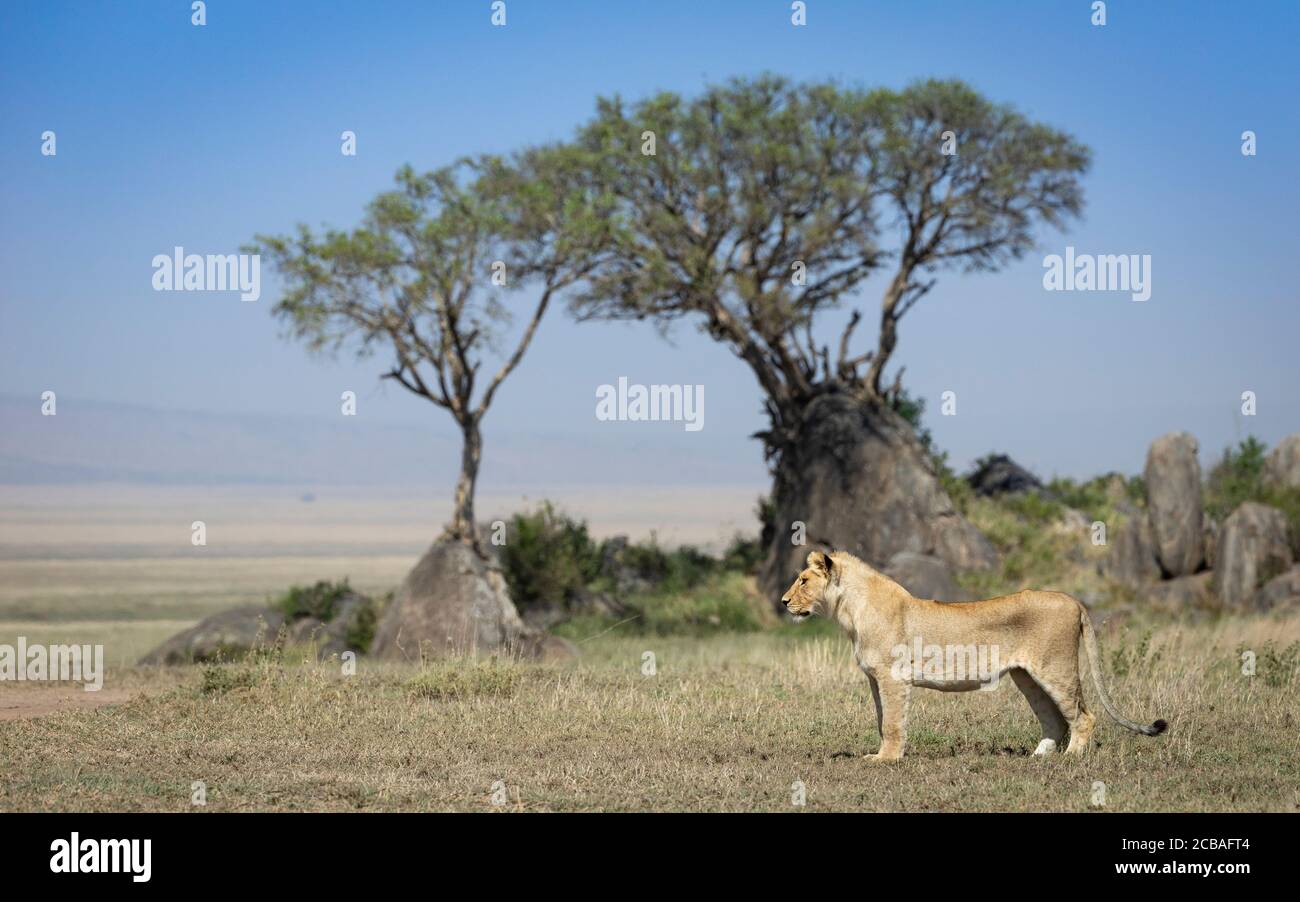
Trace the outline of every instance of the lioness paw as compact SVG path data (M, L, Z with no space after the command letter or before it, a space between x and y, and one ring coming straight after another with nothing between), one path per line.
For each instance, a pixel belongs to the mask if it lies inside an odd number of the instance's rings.
M888 754L878 753L862 755L864 760L872 762L890 762L899 760L903 757L901 753Z

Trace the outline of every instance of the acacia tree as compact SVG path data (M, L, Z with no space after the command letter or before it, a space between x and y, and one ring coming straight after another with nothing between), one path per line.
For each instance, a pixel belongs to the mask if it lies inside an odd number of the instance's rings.
M554 297L578 280L599 260L599 249L607 243L597 201L583 185L586 171L575 148L549 148L527 150L509 160L486 156L419 175L408 166L396 174L397 189L381 194L370 205L362 225L351 231L330 230L318 236L302 225L294 236L258 236L255 250L268 257L285 281L285 293L274 309L295 336L320 353L352 347L361 357L383 352L392 363L382 376L449 413L462 433L462 454L451 519L443 536L478 546L473 503L483 447L481 425L500 385L518 367ZM511 349L493 369L483 366L511 317L502 293L532 288L524 324Z
M852 437L810 442L825 418L810 406L830 394L866 415L888 419L901 390L901 373L887 387L884 372L897 343L899 320L929 292L940 269L994 269L1028 251L1038 224L1057 225L1081 209L1080 175L1088 165L1088 150L1071 137L989 102L959 81L924 81L900 91L844 89L832 84L797 85L772 75L715 86L691 101L666 92L629 106L617 98L598 100L596 116L580 130L577 142L595 162L591 179L618 200L620 228L612 255L592 273L574 305L579 317L676 319L690 316L749 365L763 391L769 427L758 434L774 472L774 502L780 511L814 507L800 472L833 456L828 477L848 483L877 475L851 467ZM878 271L890 272L881 297L879 336L875 348L859 353L852 345L862 314L855 310L833 346L818 340L817 314L835 306ZM933 512L944 513L945 495L937 488L925 502Z

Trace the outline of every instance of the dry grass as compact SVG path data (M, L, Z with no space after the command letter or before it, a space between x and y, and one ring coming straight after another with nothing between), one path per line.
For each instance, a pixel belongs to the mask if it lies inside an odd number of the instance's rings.
M912 713L910 755L901 763L880 766L860 758L878 743L864 679L852 669L844 638L800 628L700 638L603 636L587 642L580 662L561 666L462 661L419 671L362 663L357 674L345 677L337 665L308 665L301 656L171 672L112 671L106 686L155 687L122 705L0 723L0 810L189 810L192 782L206 783L208 810L493 810L493 784L505 782L508 810L792 810L792 785L802 781L809 811L1089 810L1097 781L1105 783L1105 810L1300 810L1300 744L1295 701L1300 682L1292 643L1300 639L1300 618L1252 618L1160 626L1101 636L1115 697L1123 710L1141 718L1167 717L1171 733L1157 739L1129 735L1104 719L1088 758L1030 758L1040 734L1026 704L1006 679L998 692L955 695L920 692ZM1256 650L1259 670L1253 678L1241 674L1238 648ZM656 675L642 674L645 652L655 653Z

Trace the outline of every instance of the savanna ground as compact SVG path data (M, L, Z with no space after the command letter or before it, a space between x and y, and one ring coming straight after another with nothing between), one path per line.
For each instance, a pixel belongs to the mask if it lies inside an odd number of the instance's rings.
M1167 717L1171 731L1156 739L1128 734L1103 717L1087 758L1031 758L1039 737L1038 723L1008 679L996 692L915 694L907 759L883 766L863 759L878 743L866 680L852 667L848 642L825 622L791 625L773 617L739 574L715 574L687 591L663 593L642 605L646 615L629 622L574 621L559 628L583 650L579 660L546 665L473 660L415 666L379 665L362 658L351 676L335 660L317 663L308 648L288 648L218 665L157 669L134 667L138 655L209 611L274 595L290 583L347 574L360 589L392 588L413 559L404 553L343 558L276 556L269 547L260 555L226 559L0 560L0 641L104 643L109 671L101 694L61 685L0 684L0 810L191 810L192 785L204 782L208 810L439 810L1281 811L1300 811L1299 618L1294 612L1247 616L1208 610L1167 612L1120 604L1100 635L1111 691L1122 711L1141 720ZM1008 580L1040 581L1043 566L1060 567L1060 530L1027 528L1035 512L976 510L971 514L998 542L1023 549L1010 557ZM1083 594L1099 589L1085 559L1061 577L1061 587ZM1255 652L1255 675L1243 674L1242 651Z

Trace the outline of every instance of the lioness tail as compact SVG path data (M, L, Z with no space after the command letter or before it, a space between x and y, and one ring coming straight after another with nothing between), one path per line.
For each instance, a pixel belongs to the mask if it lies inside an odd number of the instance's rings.
M1101 667L1101 657L1095 632L1088 611L1080 604L1080 618L1082 637L1091 668L1095 686L1102 705L1108 715L1120 725L1136 733L1153 736L1163 733L1167 727L1167 721L1158 719L1148 726L1141 725L1122 716L1115 707L1106 688Z

